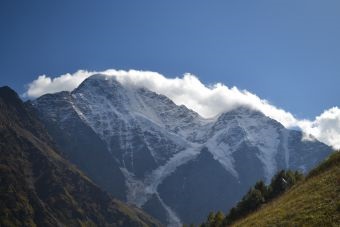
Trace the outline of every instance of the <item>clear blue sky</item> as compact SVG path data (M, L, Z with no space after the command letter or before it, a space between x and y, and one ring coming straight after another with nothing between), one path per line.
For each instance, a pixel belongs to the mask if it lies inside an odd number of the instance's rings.
M312 118L327 108L340 105L340 0L272 0L170 1L113 1L66 0L62 1L42 0L36 1L0 0L0 85L10 85L21 94L24 90L24 85L36 78L39 74L57 75L75 71L79 69L100 70L109 68L122 69L138 69L156 71L170 77L179 76L186 72L194 73L205 83L221 82L227 85L246 89L301 117Z

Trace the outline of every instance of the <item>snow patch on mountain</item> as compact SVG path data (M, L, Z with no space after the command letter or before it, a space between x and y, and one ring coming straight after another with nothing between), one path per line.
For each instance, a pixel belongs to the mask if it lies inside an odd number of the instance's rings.
M182 226L181 220L180 219L177 215L169 206L165 204L163 200L159 195L160 194L156 193L156 196L165 210L166 210L168 218L168 227L177 227Z
M238 174L234 167L234 160L232 156L232 153L239 147L237 146L232 147L222 141L220 142L215 138L217 138L224 134L223 130L222 132L217 133L212 139L208 140L205 144L208 149L208 151L212 154L214 159L218 161L226 170L226 171L230 173L236 178L238 178ZM241 140L240 143L242 142Z
M289 166L290 152L288 147L288 143L289 131L285 129L283 129L281 130L282 140L283 148L285 156L285 166L288 170Z
M150 175L146 176L145 181L146 185L147 185L145 189L148 194L152 194L157 192L157 187L161 184L163 180L173 173L178 167L197 157L197 156L200 152L202 148L203 147L199 144L190 144L190 147L176 154L172 157L170 158L166 164L159 167L153 171Z
M145 191L145 185L143 181L137 179L134 174L130 172L125 168L121 167L123 168L120 168L125 177L125 183L127 187L127 199L128 203L131 203L136 205L140 208L149 198Z
M246 131L246 137L249 142L254 146L255 146L259 149L260 153L257 155L264 165L265 175L266 180L268 183L277 170L277 166L276 162L275 157L277 153L280 142L280 136L277 128L268 122L268 119L261 116L258 114L256 115L242 115L238 120L239 125Z

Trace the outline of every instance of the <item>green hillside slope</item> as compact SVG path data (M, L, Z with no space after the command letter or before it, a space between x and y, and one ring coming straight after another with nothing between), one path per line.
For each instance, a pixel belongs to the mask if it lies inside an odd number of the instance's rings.
M340 226L340 152L336 152L315 169L310 172L306 179L294 186L288 191L278 198L268 204L262 206L258 211L239 221L233 224L233 226Z

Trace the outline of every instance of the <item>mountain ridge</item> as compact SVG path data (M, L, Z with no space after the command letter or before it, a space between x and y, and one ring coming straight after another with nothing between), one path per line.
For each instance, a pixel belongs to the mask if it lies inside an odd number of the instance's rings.
M62 141L73 138L85 141L94 138L105 145L99 156L110 156L111 167L115 169L112 175L114 179L119 179L119 184L126 185L119 192L110 190L111 193L139 206L154 207L157 203L159 208L153 208L153 212L163 217L163 224L175 221L174 225L179 225L178 221L183 219L185 223L198 223L209 208L221 209L224 202L232 206L247 188L257 180L263 178L268 181L277 169L288 168L308 170L329 153L331 148L317 141L302 141L302 133L284 128L281 124L257 111L243 107L224 113L213 119L204 119L198 114L184 106L178 106L168 98L143 88L122 84L114 78L103 75L96 75L86 79L79 87L69 93L61 93L40 97L32 102L41 119L46 125L60 149L73 154L77 148L70 152ZM192 190L194 183L201 184L198 174L191 175L191 185L186 184L188 174L194 170L202 175L211 168L216 172L210 174L225 175L226 181L221 182L212 177L211 186L222 187L229 200L221 201L204 191L203 186L195 185L201 193L194 196L187 193L187 190ZM71 160L87 173L95 182L107 189L108 182L100 182L94 170L84 167L89 164L100 167L100 163L93 160L82 160L81 155L86 155L92 151L83 152L87 148L80 144L76 155ZM196 212L184 215L183 210L194 210L202 196L208 196L210 204ZM89 128L88 134L77 135L78 128ZM180 193L176 187L176 183L185 185ZM187 197L174 199L172 194L176 193ZM238 188L238 194L233 192L229 186ZM210 162L205 171L199 168ZM101 172L109 179L110 173ZM159 210L164 210L165 214L159 214ZM218 165L218 169L211 166ZM149 200L154 201L151 206Z
M1 203L0 208L0 226L93 226L97 225L104 226L161 226L158 222L135 207L127 205L113 198L97 186L93 182L74 166L69 163L54 150L54 145L42 124L35 117L29 108L23 103L15 92L8 87L0 87L0 94L0 190Z

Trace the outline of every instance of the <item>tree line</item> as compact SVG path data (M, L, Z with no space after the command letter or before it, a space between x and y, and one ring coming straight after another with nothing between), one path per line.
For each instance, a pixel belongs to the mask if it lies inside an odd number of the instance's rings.
M210 212L205 222L204 222L198 226L202 227L217 227L228 226L237 220L255 211L263 204L267 203L277 197L290 188L299 181L303 179L303 174L297 171L285 170L281 170L275 174L271 180L271 184L267 185L261 180L255 183L242 198L226 215L220 211L216 213Z

